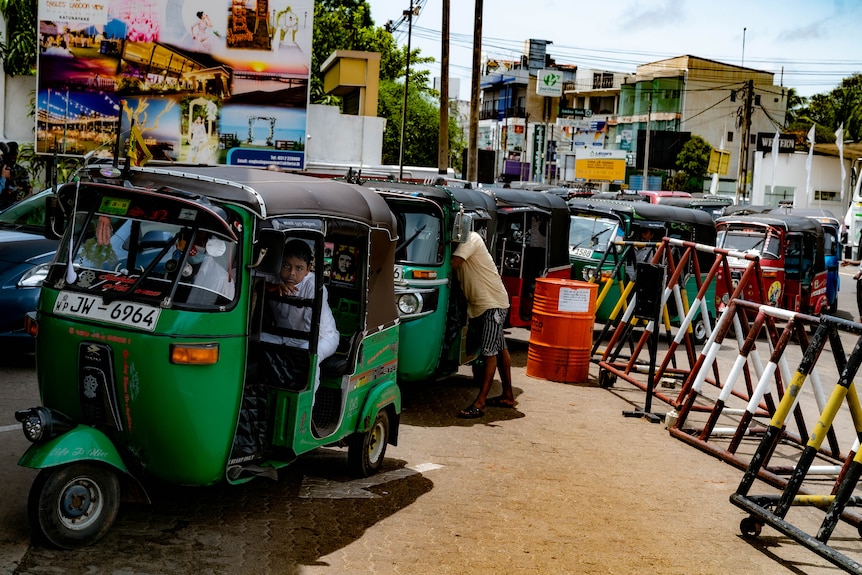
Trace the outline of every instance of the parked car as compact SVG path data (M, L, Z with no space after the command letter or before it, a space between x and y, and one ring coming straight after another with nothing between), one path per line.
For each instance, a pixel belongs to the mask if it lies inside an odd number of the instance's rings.
M9 358L14 353L31 353L34 348L34 339L24 331L24 315L36 309L41 285L56 251L58 242L44 238L44 224L46 200L54 194L51 190L45 190L27 198L0 212L0 344Z

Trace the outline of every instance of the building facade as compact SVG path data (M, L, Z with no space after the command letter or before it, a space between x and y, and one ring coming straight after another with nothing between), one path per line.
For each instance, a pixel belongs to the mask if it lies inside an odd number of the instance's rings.
M700 136L714 148L731 152L727 173L720 178L720 192L735 194L738 186L745 195L750 189L757 132L773 132L784 124L787 89L774 84L774 74L688 55L663 60L639 66L634 74L558 65L547 54L547 42L531 40L527 45L533 56L526 55L519 61L487 61L481 83L482 95L478 149L494 155L495 172L498 180L527 180L570 185L578 182L561 181L563 163L580 148L594 148L627 151L630 175L642 175L644 160L648 170L658 169L673 170L666 158L654 157L652 166L643 149L647 131L654 136L649 149L664 141L682 141L690 135ZM559 99L536 96L537 72L543 68L559 70L565 86ZM544 154L536 154L536 134L545 136ZM540 171L535 164L540 157L546 168ZM628 185L628 181L599 183Z

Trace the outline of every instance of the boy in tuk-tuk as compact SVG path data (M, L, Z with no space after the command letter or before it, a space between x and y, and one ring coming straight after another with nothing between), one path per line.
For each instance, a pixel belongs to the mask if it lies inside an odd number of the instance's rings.
M312 317L312 310L305 302L314 299L315 285L315 275L309 273L313 261L311 249L305 241L298 239L289 239L285 245L279 277L266 276L266 290L272 294L269 300L269 310L272 315L271 323L261 335L261 342L277 344L308 350L309 344L306 334L310 332ZM334 317L328 303L328 294L324 285L323 289L324 295L319 319L318 364L314 386L315 393L320 383L320 364L335 353L339 344L340 336Z

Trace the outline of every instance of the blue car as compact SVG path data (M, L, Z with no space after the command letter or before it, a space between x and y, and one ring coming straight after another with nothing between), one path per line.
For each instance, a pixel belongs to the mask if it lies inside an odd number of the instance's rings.
M52 190L45 190L21 201L0 212L0 349L4 349L4 354L33 353L35 340L24 331L24 318L27 313L36 309L41 284L54 257L58 244L57 240L49 240L44 237L44 226L46 199L52 195Z

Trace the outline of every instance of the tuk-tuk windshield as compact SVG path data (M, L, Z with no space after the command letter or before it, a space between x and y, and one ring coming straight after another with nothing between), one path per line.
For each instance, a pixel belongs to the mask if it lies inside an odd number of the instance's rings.
M597 251L606 251L611 243L616 239L618 223L611 218L595 217L584 215L572 215L570 220L569 237L570 254L574 255L574 250L581 248Z
M438 211L430 209L425 204L400 202L395 205L389 204L396 216L399 238L396 249L396 262L401 264L408 263L414 264L435 265L441 264L443 256L442 234L443 224L441 215Z
M234 299L237 273L237 243L188 225L159 221L148 221L127 217L79 211L75 214L73 235L66 234L58 251L56 262L47 279L49 283L64 280L69 287L101 296L107 302L119 299L157 303L164 307L172 306L210 309L226 306ZM70 236L74 243L70 254L69 243ZM69 269L70 260L73 273Z
M840 257L839 249L840 243L837 229L833 227L823 225L824 235L824 255L827 257Z
M765 258L772 259L780 259L780 241L778 236L771 234L768 228L755 229L748 227L742 229L726 228L717 230L716 247L744 252L753 251Z

